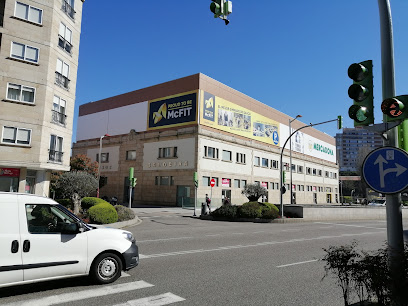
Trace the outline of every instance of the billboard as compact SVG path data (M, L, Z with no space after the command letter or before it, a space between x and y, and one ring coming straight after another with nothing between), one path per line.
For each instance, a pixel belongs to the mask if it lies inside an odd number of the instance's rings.
M279 123L252 111L204 91L201 93L201 101L200 105L201 109L200 116L200 124L252 139L267 143L272 145L279 146L280 137L279 136Z
M148 111L147 130L151 130L185 125L197 123L197 91L193 91L154 100L148 102Z

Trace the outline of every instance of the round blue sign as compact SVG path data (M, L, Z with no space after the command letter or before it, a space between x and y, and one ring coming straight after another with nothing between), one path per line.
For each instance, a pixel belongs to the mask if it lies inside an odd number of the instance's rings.
M279 142L279 136L277 131L274 131L272 135L273 141L273 142L276 146Z
M398 193L408 187L408 154L403 150L393 147L383 147L373 151L368 154L363 163L363 177L367 184L374 190L381 193L390 194Z

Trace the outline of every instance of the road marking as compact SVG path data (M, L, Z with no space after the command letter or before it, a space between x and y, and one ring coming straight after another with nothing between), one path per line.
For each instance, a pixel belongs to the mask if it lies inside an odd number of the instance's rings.
M95 288L87 290L79 291L75 291L75 295L71 292L42 298L16 302L7 304L3 304L3 306L46 306L59 304L82 300L84 299L115 294L123 292L146 288L155 286L144 281L137 281L135 282L127 283L115 285L107 286L103 286L99 288Z
M288 264L277 266L275 267L279 268L286 267L290 266L303 264L313 262L315 262L319 260L317 259L313 260L299 262Z
M201 253L235 249L247 248L270 245L291 243L298 242L319 240L340 238L349 237L360 236L365 235L378 234L378 232L363 232L365 233L351 234L344 234L333 236L322 236L311 238L303 238L293 239L285 241L272 241L246 245L234 245L221 247L210 249L201 249L181 251L176 252L162 253L146 255L140 255L139 253L139 258L147 259L161 257L173 256L191 254Z
M222 234L214 234L210 235L206 235L204 236L210 237L219 236Z
M164 238L160 239L144 240L137 240L137 243L152 242L157 242L168 241L175 240L190 239L194 239L194 237L175 237L173 238Z
M334 223L317 222L315 222L313 223L319 224L332 225L336 225L350 227L362 228L373 229L382 230L386 230L386 228L370 227L369 226L355 225L346 224Z
M157 306L166 305L178 302L184 301L185 299L169 292L167 293L155 296L127 301L126 303L118 304L112 306Z

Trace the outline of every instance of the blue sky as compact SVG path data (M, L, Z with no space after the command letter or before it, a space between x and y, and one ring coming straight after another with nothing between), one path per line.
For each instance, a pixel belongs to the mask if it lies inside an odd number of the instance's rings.
M378 2L374 0L284 0L263 0L253 1L233 0L233 9L228 27L219 19L215 19L210 11L211 0L190 0L122 1L118 3L105 0L89 0L84 2L83 9L73 142L76 136L76 124L79 105L165 82L200 72L274 108L291 116L302 115L301 121L307 124L330 120L342 114L345 127L353 127L353 122L348 116L348 109L352 103L346 92L352 83L347 74L348 66L352 63L372 59L374 66L375 123L382 123L381 56L380 30ZM391 0L391 10L393 19L396 95L408 94L408 0ZM338 131L334 122L316 127L333 137Z

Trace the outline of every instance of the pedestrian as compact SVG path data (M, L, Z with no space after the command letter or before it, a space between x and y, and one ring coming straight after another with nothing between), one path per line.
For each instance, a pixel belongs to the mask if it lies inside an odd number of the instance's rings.
M223 204L226 205L230 205L230 201L228 197L226 196L225 195L224 202Z
M206 199L205 197L206 204L208 208L209 213L211 213L211 209L210 204L211 204L211 200L208 196L208 194L206 194Z

